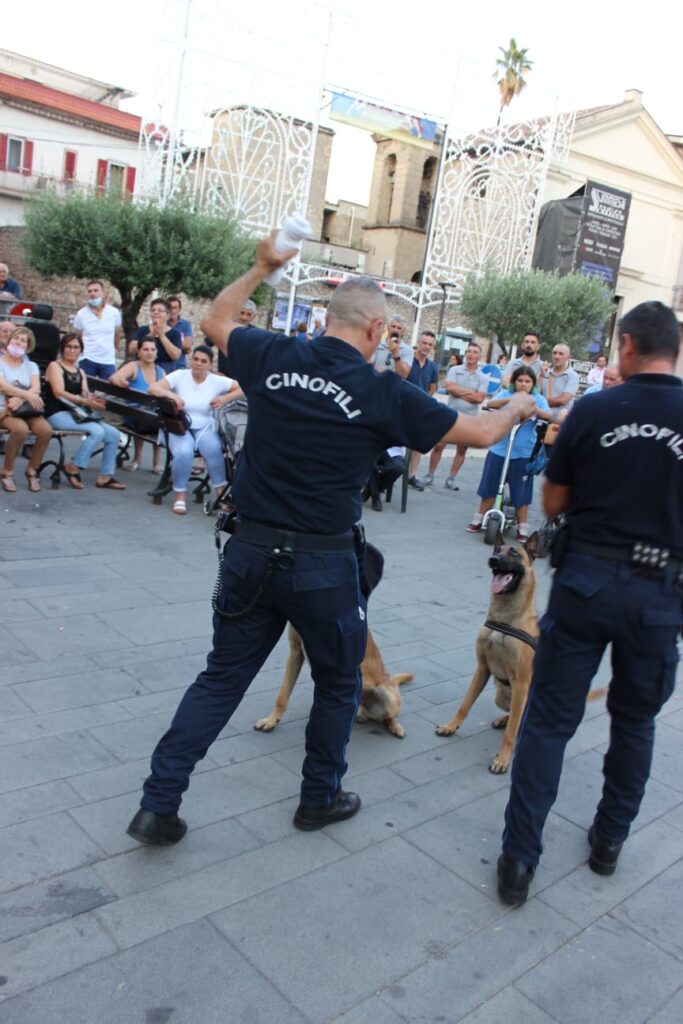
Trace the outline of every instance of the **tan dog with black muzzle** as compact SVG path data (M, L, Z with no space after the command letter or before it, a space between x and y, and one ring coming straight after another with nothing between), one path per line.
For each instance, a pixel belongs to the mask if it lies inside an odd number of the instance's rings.
M360 706L357 715L357 721L364 722L369 719L384 723L391 734L402 739L406 731L397 720L401 708L400 685L413 679L413 674L400 673L390 677L384 665L381 654L368 627L365 656L361 664L362 689ZM290 623L288 629L289 652L282 684L273 710L270 715L257 721L254 728L265 732L272 731L278 724L287 708L290 697L306 657L302 638Z
M437 735L450 736L459 728L492 674L496 685L495 704L507 714L492 721L492 728L505 730L501 749L489 766L491 773L500 774L507 772L515 745L521 719L526 705L532 677L536 641L539 633L535 599L536 580L532 564L537 552L538 534L534 533L524 546L520 543L504 546L500 533L489 565L493 574L491 588L492 594L486 623L479 632L476 643L477 665L469 687L460 708L452 720L436 729Z

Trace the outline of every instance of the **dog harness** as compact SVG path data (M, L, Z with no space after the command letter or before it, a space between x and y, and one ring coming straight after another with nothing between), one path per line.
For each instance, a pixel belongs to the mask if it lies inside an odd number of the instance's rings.
M484 627L513 637L525 643L535 650L538 642L537 638L523 631L504 623L488 619L484 622Z

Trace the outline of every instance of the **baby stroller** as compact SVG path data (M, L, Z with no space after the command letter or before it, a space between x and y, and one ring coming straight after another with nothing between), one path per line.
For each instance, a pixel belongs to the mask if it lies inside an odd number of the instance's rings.
M207 473L203 476L193 493L197 502L203 502L204 515L210 515L216 512L232 509L231 494L236 466L244 441L248 417L248 404L246 399L237 399L222 406L216 413L216 427L221 440L225 457L227 486L220 496L211 497L211 483Z
M507 479L513 444L520 425L516 424L511 430L499 484L493 508L484 514L482 525L485 545L493 545L499 532L503 535L504 531L517 524L517 513L511 499ZM539 475L543 470L547 461L543 448L543 441L547 427L545 422L537 421L535 426L537 438L530 458L525 467L526 474Z

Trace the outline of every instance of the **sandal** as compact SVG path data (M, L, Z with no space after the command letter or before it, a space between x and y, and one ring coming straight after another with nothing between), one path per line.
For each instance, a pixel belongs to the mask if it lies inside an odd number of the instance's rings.
M0 483L2 486L3 490L9 493L15 493L17 489L13 477L13 473L2 473L0 476Z
M175 501L172 507L173 512L178 515L186 515L187 511L186 501L180 499Z
M27 470L25 474L28 482L28 490L33 493L37 493L41 491L41 484L37 473L35 470L31 471Z
M152 472L156 475L160 476L163 474L163 470L161 466L157 465L156 465L154 466L153 467Z
M117 480L113 477L110 477L107 481L102 483L96 482L95 486L98 488L105 489L122 490L126 489L126 485L123 484Z
M137 471L139 467L139 463L135 461L130 461L132 462L125 463L122 468L126 471L133 472Z
M79 470L71 471L64 468L64 473L70 486L75 489L79 490L84 489Z

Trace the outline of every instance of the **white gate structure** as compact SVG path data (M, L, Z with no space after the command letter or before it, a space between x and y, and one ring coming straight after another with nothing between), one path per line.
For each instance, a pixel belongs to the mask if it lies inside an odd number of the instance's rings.
M307 211L320 113L325 103L325 53L319 54L319 65L304 83L297 78L297 99L289 93L289 104L298 103L298 113L278 112L255 100L260 88L258 60L250 65L251 81L240 81L241 96L253 92L251 102L238 102L234 82L222 108L200 111L210 129L209 143L188 145L178 121L191 52L187 31L194 0L183 0L185 34L178 43L180 53L173 101L142 129L138 194L142 201L163 204L182 197L197 209L219 216L230 211L249 234L262 235L289 213ZM505 273L529 267L544 181L550 159L561 158L569 147L574 115L562 115L498 127L458 138L445 129L432 215L427 234L423 270L420 283L384 280L385 293L398 297L412 309L416 332L424 310L458 302L467 277L490 268ZM345 275L329 265L293 261L285 273L290 285L290 318L297 286ZM288 101L286 88L280 90L284 107ZM211 101L217 96L214 75Z

